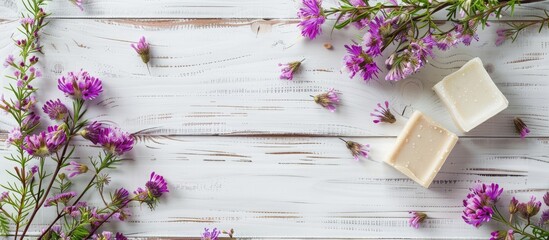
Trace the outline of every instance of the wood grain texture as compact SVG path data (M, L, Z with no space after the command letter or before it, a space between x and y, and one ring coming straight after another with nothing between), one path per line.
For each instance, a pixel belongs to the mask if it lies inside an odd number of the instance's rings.
M155 0L95 0L83 1L84 11L81 10L67 0L55 0L49 2L46 8L48 11L53 13L52 18L258 18L262 19L279 18L292 19L296 18L297 9L301 6L301 0L271 0L267 1L249 0ZM0 0L0 18L17 18L23 7L19 0ZM518 7L515 13L515 17L524 18L531 17L532 14L540 14L542 9L548 9L549 3L545 2L541 3L529 4ZM339 5L339 0L323 0L323 7L328 8ZM437 18L446 19L444 14L439 14ZM377 0L372 0L373 3L383 1Z
M173 137L143 136L138 139L138 143L120 170L112 172L113 188L123 185L131 190L145 183L151 170L166 176L171 191L153 213L145 207L133 206L135 214L129 224L114 224L121 230L135 237L155 236L160 237L199 236L202 227L235 228L239 237L322 237L399 238L440 239L444 237L475 239L485 239L496 226L490 223L477 230L461 221L462 200L475 181L496 182L506 189L499 206L505 207L512 194L525 201L531 195L540 196L549 189L547 178L549 139L461 139L429 189L425 189L382 162L394 142L395 138L353 138L354 141L372 144L371 158L355 162L342 142L334 138L302 137L281 138L249 137ZM430 217L421 229L414 229L407 226L408 210L426 211ZM91 149L86 141L76 141L75 145L85 148L73 160L85 162ZM52 212L45 212L39 219L46 221ZM87 176L81 175L75 182L86 182ZM8 153L2 144L1 154Z
M420 110L461 136L517 137L511 120L516 116L522 117L532 130L532 137L549 136L549 110L546 104L549 87L547 83L547 55L544 51L549 40L549 33L538 34L535 30L527 32L515 43L507 43L500 47L494 47L496 25L481 32L479 42L438 54L422 71L406 80L395 83L379 80L366 83L359 79L348 79L347 74L341 72L344 46L357 32L349 31L332 35L326 34L314 41L307 41L300 37L294 21L276 20L269 21L257 20L61 20L55 19L45 30L43 41L46 54L43 58L44 79L36 83L35 87L43 88L47 94L39 96L42 103L49 98L62 96L56 89L56 79L61 75L84 68L104 81L105 91L101 98L94 102L90 116L115 122L134 132L162 135L320 135L343 136L396 136L409 115L415 110ZM509 108L467 134L458 131L445 107L431 89L434 84L472 58L478 56L483 60L494 81L510 102ZM396 114L405 113L395 125L374 125L369 115L377 102L388 100L392 103L391 110ZM342 105L336 113L330 113L314 103L309 95L325 91L334 86L342 95ZM143 35L147 36L152 45L150 73L129 45ZM279 70L277 63L306 59L302 70L293 81L278 80ZM17 23L8 21L0 24L0 54L5 55L14 51L9 39ZM327 50L321 45L330 41L334 46L334 50ZM3 124L8 124L5 116L1 117Z

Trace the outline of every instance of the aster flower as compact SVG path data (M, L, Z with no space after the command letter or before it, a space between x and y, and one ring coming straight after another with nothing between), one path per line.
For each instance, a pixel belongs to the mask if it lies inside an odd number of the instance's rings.
M281 72L280 79L293 80L293 74L297 72L299 69L301 65L301 64L304 60L304 59L300 61L296 61L285 64L278 64L278 66L282 67Z
M114 127L108 127L106 128L102 128L98 136L97 141L106 151L112 154L121 155L129 151L133 148L134 140L133 136L127 132L123 132L121 129Z
M92 239L97 240L111 240L112 238L112 232L107 231L103 231L101 234L97 234L93 236L92 235Z
M73 191L69 192L61 193L51 198L46 199L44 205L44 207L57 206L55 205L63 204L67 204L68 202L69 201L76 196L76 192L71 192Z
M93 144L97 144L98 143L99 135L100 135L103 128L103 125L100 123L96 121L95 121L90 124L87 125L84 129L80 131L80 135L84 138L91 141Z
M65 93L66 96L72 97L76 99L91 100L97 97L103 91L102 86L101 80L97 78L92 76L87 72L82 70L79 72L68 72L67 76L63 76L58 79L58 89Z
M219 236L221 232L222 231L217 230L217 228L212 229L211 231L207 228L205 228L201 238L201 240L218 240Z
M82 11L84 10L83 5L83 0L68 0L76 6Z
M143 62L143 63L148 64L148 63L150 59L149 50L150 50L149 45L144 36L142 36L137 44L131 44L132 48L137 52Z
M366 52L369 56L374 57L381 55L381 52L384 45L383 41L383 37L381 31L385 24L385 20L382 17L378 16L368 22L367 27L368 25L368 30L363 37L363 44L366 48Z
M425 213L412 211L410 213L409 211L410 217L410 218L408 222L410 227L416 228L416 229L420 227L420 224L424 221L427 216Z
M15 128L9 131L6 141L6 143L9 147L9 145L19 145L23 138L23 136L20 128Z
M321 0L303 0L303 7L298 10L298 16L301 20L298 25L301 29L301 35L310 38L308 39L313 39L322 32L321 26L325 21L326 17L324 15L323 10L321 6Z
M30 112L23 120L21 126L21 130L27 132L31 131L36 127L39 125L40 121L40 116L39 116L33 112Z
M383 107L380 102L376 105L379 107L373 110L375 111L369 114L374 118L373 122L377 124L378 123L384 122L388 123L392 123L396 122L396 118L395 117L391 112L389 108L389 102L385 101Z
M369 144L365 144L365 145L352 141L347 141L343 139L340 138L340 140L344 141L346 143L346 147L351 151L352 155L356 161L358 161L360 156L365 157L365 158L368 157L369 151Z
M139 188L133 193L137 195L138 202L146 203L152 210L156 203L161 196L165 193L169 192L166 181L162 176L158 175L153 171L150 176L150 180L145 184L145 188Z
M47 130L35 135L30 135L25 137L24 142L22 147L29 154L34 156L43 157L47 156L57 151L61 145L65 143L66 139L66 135L64 131L57 126L49 126Z
M335 112L337 106L340 100L336 91L332 88L327 91L329 92L319 94L315 96L312 96L315 102L325 108L332 112Z
M379 68L373 60L373 58L366 53L361 46L355 45L345 45L346 50L349 54L344 57L345 67L351 72L350 77L352 78L358 73L363 79L363 80L367 82L377 76L378 71L379 73Z
M44 112L48 115L51 120L64 120L68 114L68 108L60 101L62 100L57 99L56 101L52 100L47 101L42 108Z
M470 192L467 197L463 202L465 209L462 217L466 223L478 227L484 223L490 220L494 212L492 208L497 201L503 190L498 184L493 183L489 185L483 184L479 184L473 188L470 189Z
M497 29L496 33L497 35L495 43L496 46L499 46L503 44L508 37L510 33L510 31L506 29Z
M459 43L458 41L452 33L448 33L448 34L436 36L436 45L439 50L441 50L445 51L458 44Z
M66 170L72 172L69 174L69 178L75 177L76 176L87 172L88 170L88 166L84 164L83 164L73 161L70 162L70 167Z
M490 240L514 240L514 235L513 237L514 231L511 229L507 230L509 231L495 231L491 233L491 235Z
M543 197L543 198L545 205L549 206L549 192L546 192L544 196Z
M129 196L129 192L125 189L123 188L119 188L111 195L111 199L112 205L119 207L122 207L126 205L131 200Z
M390 56L385 62L389 71L385 78L386 80L391 81L398 81L406 78L412 74L416 72L423 67L425 63L418 54L416 54L408 49L404 49L401 53L395 53Z
M529 135L530 131L526 124L518 117L515 117L513 123L514 121L515 128L517 132L518 134L519 132L520 137L523 139L527 136Z
M517 205L518 211L521 217L525 219L530 219L531 217L536 215L540 210L541 205L541 201L536 201L536 197L535 196L531 196L531 198L528 202L524 203L520 203Z

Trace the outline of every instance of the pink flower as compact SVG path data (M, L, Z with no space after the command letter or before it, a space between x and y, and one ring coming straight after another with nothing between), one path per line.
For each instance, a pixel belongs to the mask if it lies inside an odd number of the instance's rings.
M427 216L425 213L412 211L408 213L411 215L411 216L408 222L411 227L416 228L416 229L420 227L420 223L422 223L425 219Z
M302 61L296 61L285 64L277 64L282 67L281 72L280 79L293 80L293 77L294 73L298 71L301 65L301 63L305 60L300 60Z
M337 106L340 100L336 91L332 88L327 91L329 92L319 94L315 96L313 96L315 102L325 108L332 112L335 112Z
M74 4L82 11L84 10L83 5L83 0L68 0Z
M352 141L347 141L343 139L339 138L346 143L346 147L350 150L352 155L356 161L358 161L360 156L365 157L365 158L368 157L369 151L369 144L365 144L365 145Z
M61 121L59 120L64 120L65 118L68 114L68 109L58 98L56 101L52 100L47 101L43 107L43 111L48 115L50 119Z
M88 72L82 70L79 72L68 72L67 76L63 76L58 79L58 89L65 93L65 95L75 98L75 99L92 100L99 96L99 94L103 91L102 87L102 83L100 79L90 75Z
M149 52L150 52L149 44L146 40L144 36L142 36L137 44L131 44L132 48L136 51L141 58L143 62L143 63L147 64L149 62L150 58Z
M373 122L377 124L378 123L384 122L388 123L392 123L396 122L396 118L395 117L390 111L389 106L389 102L385 100L384 104L386 105L382 106L381 103L377 103L378 108L374 109L374 112L369 114L374 118Z
M207 228L205 228L201 238L201 240L218 240L219 234L220 236L221 231L217 230L217 228L215 228L211 231Z
M74 177L81 174L85 173L89 170L88 169L87 165L75 162L76 161L71 161L70 163L70 167L66 170L68 171L72 171L69 175L70 178Z
M363 80L367 82L377 76L378 71L379 73L379 68L371 56L364 52L362 47L357 45L345 45L346 50L349 54L344 57L345 67L351 72L350 78L353 78L357 73L360 74Z
M321 5L321 0L303 0L304 7L300 8L297 16L302 20L298 25L301 29L301 34L309 39L313 39L322 32L321 26L325 21L325 17Z

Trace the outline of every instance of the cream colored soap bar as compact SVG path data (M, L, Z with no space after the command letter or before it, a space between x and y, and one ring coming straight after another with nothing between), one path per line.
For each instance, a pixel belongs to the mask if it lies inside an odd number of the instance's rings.
M385 162L409 177L424 187L428 188L458 140L457 135L440 126L435 122L427 117L419 111L415 111L397 138L395 146L391 153L388 156Z
M433 87L434 90L449 110L455 122L466 133L503 110L508 107L508 101L492 80L483 66L482 61L478 58L473 58L457 71L447 76Z

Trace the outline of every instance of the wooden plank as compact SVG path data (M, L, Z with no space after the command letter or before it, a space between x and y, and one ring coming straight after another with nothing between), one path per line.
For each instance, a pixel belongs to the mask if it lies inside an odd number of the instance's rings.
M512 120L516 116L522 117L532 130L532 136L549 136L549 110L545 103L548 99L547 66L548 60L544 51L549 41L549 32L539 34L534 30L527 32L516 43L507 43L500 47L494 47L495 31L498 25L480 32L480 40L469 47L461 47L445 52L437 52L438 56L422 71L406 80L395 83L382 80L365 83L359 79L349 80L346 73L341 73L342 57L346 54L343 47L356 32L350 31L332 35L325 35L313 42L300 38L294 21L232 20L53 20L46 30L42 40L46 54L41 63L45 73L42 81L36 82L35 87L43 88L47 94L38 96L42 103L48 98L64 98L56 88L56 79L62 74L84 68L104 81L105 91L101 98L93 102L89 116L116 122L133 132L144 131L150 134L213 135L274 134L369 136L396 136L409 115L416 109L422 111L461 136L516 137ZM481 57L494 80L510 102L509 108L467 134L459 133L446 109L431 89L434 84L475 56ZM342 105L336 113L330 113L314 103L309 95L325 91L333 86L342 93ZM406 111L395 125L374 125L369 115L377 103L384 100L391 101L391 109L396 115ZM147 36L152 45L150 73L129 45L143 35ZM304 59L303 70L293 81L278 80L279 63ZM0 56L15 53L10 38L17 22L0 23ZM4 129L10 129L7 115L0 117ZM334 50L327 50L321 45L330 41L334 46ZM4 78L2 85L8 84Z
M499 205L505 209L512 194L524 201L531 195L542 196L549 188L547 179L549 139L461 139L429 189L425 189L382 162L394 142L395 138L355 138L351 140L372 144L371 158L355 162L342 142L336 138L301 137L163 137L143 135L122 168L111 173L114 188L124 186L133 189L145 183L151 170L167 177L171 191L153 213L144 206L133 206L134 215L129 224L117 224L117 228L134 236L179 237L198 236L204 227L235 228L238 237L245 237L402 238L451 238L484 239L497 227L491 223L478 229L464 223L461 218L462 200L475 181L499 183L505 190ZM426 211L430 217L418 231L407 226L408 210ZM76 155L76 161L87 161L87 155L96 155L84 140L74 142L85 150ZM50 212L46 212L39 218L45 222L52 217ZM74 181L85 182L87 177L81 176ZM3 144L0 154L4 155L8 152ZM1 166L9 169L10 163Z
M119 0L115 1L105 0L84 1L84 11L81 10L67 0L61 0L59 1L50 1L46 7L49 12L53 13L52 18L287 18L297 18L296 14L301 4L301 0L273 0L267 1L245 0L204 0L200 1L186 0L159 0L155 1L147 0ZM0 18L17 18L23 7L20 0L0 0ZM528 17L535 13L542 13L541 9L548 9L549 3L543 1L542 3L528 4L518 7L515 16L518 17ZM323 0L323 4L324 8L329 8L333 6L338 6L339 1L335 0ZM444 14L439 14L440 19L446 19ZM374 3L379 1L373 0Z

